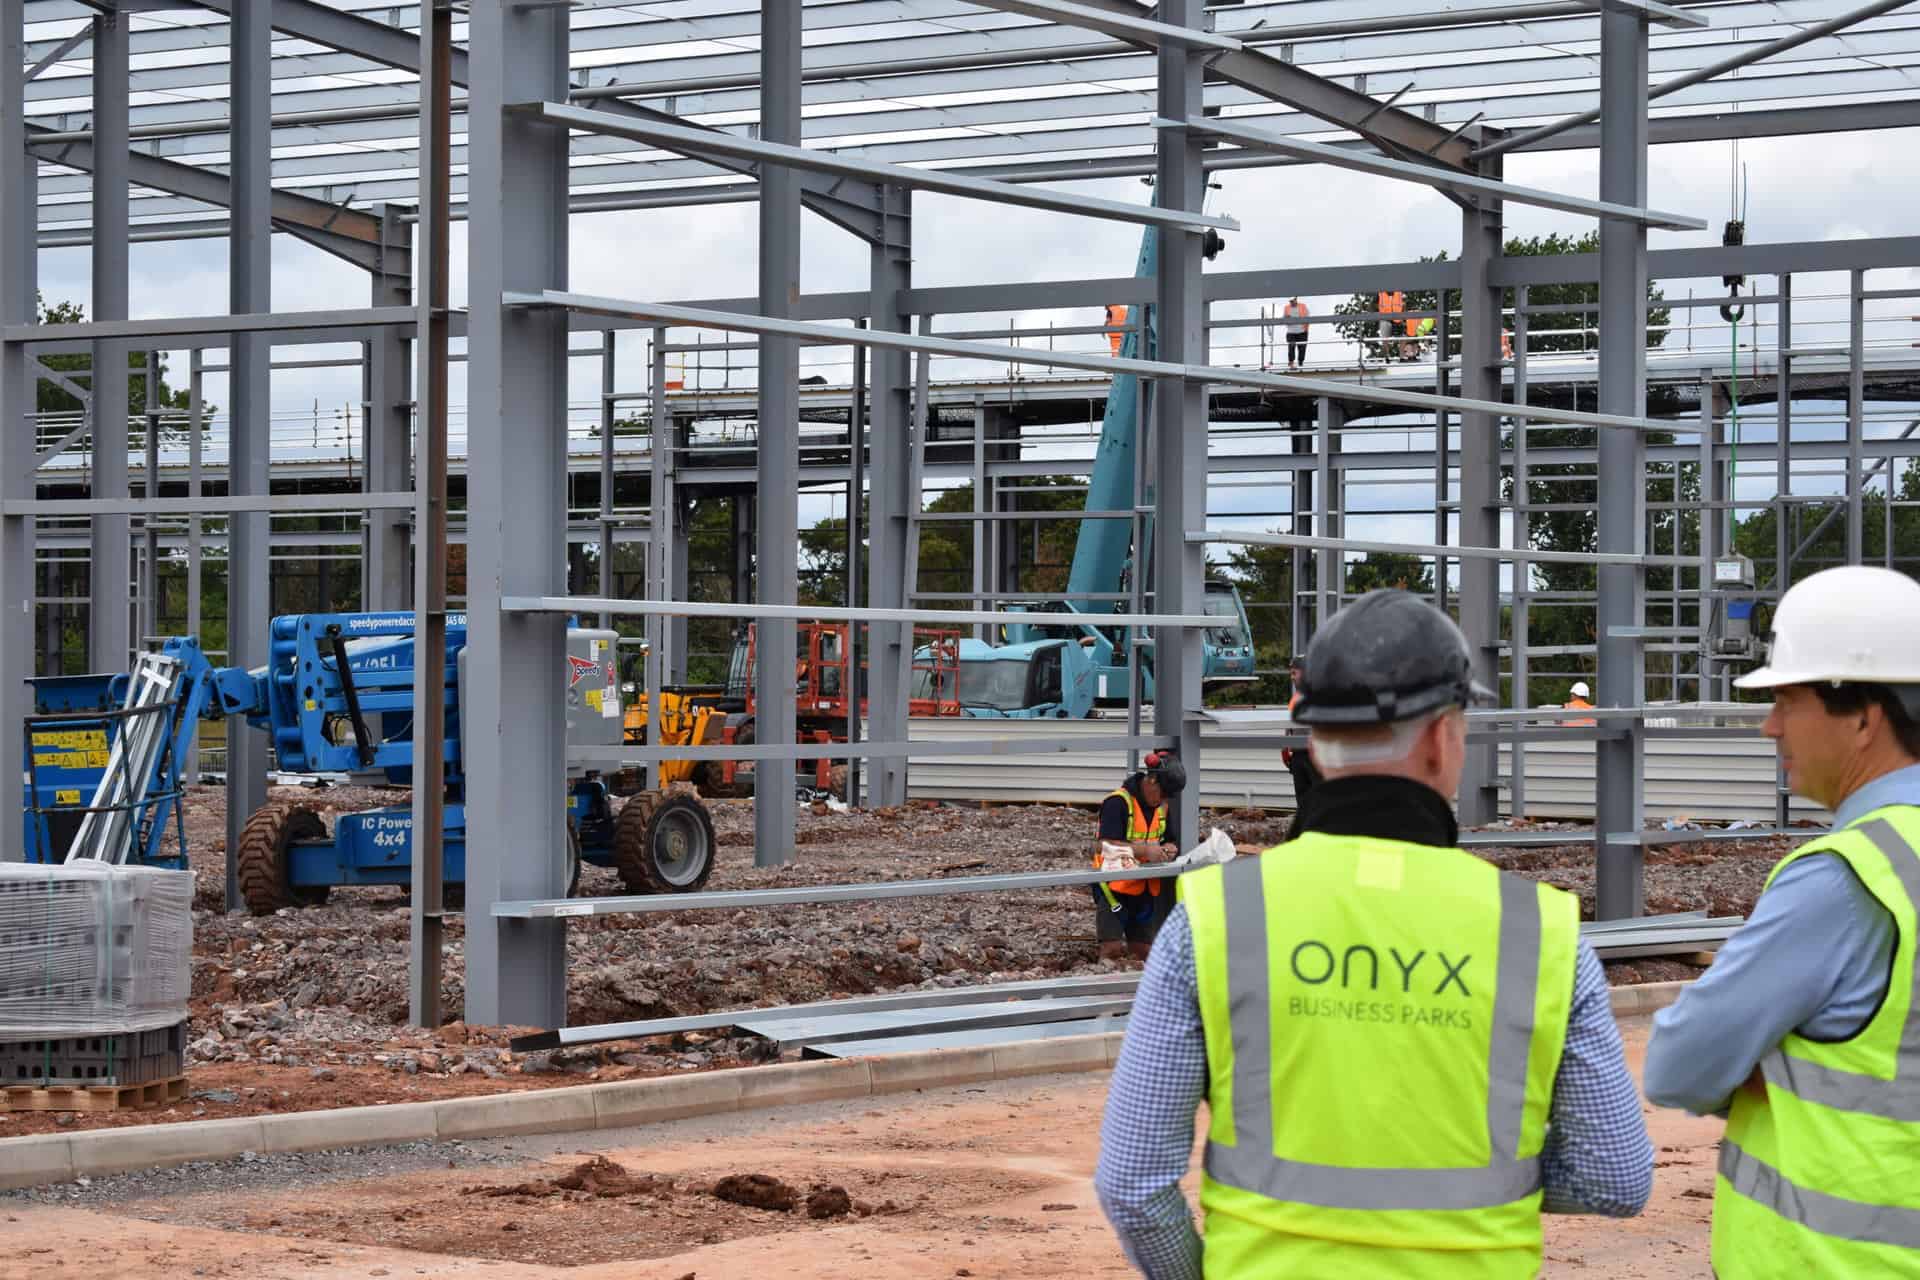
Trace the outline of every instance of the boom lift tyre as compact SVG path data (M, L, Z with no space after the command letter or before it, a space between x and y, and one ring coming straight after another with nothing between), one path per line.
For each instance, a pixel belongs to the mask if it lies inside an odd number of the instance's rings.
M713 871L716 842L710 814L695 796L684 792L671 794L651 791L634 795L618 815L612 845L615 868L630 893L684 893L700 891Z
M302 806L270 805L255 812L243 827L236 856L237 878L241 894L252 914L264 917L284 908L324 905L330 893L327 886L292 886L288 878L288 850L294 843L312 840L325 842L329 837L323 821L315 810Z

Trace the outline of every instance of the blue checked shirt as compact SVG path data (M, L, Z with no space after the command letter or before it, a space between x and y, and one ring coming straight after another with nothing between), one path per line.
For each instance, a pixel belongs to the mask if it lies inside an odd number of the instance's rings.
M1176 907L1158 935L1146 965L1109 1090L1095 1182L1100 1201L1132 1264L1151 1280L1201 1280L1201 1244L1179 1184L1187 1172L1194 1141L1195 1112L1207 1094L1208 1068L1200 1014L1191 932L1183 905ZM1595 954L1583 940L1579 945L1569 1027L1556 1080L1542 1164L1545 1212L1633 1216L1643 1208L1652 1188L1653 1154L1634 1083L1628 1072L1604 974Z

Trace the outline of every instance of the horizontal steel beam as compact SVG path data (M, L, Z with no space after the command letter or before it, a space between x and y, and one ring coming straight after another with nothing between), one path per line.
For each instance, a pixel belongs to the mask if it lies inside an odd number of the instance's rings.
M1084 28L1153 47L1165 42L1214 52L1237 52L1243 48L1242 42L1230 37L1156 21L1145 16L1146 10L1137 10L1138 16L1130 16L1112 6L1099 6L1066 0L970 0L981 7L1043 19L1060 24Z
M1645 16L1650 23L1682 29L1699 29L1711 26L1711 20L1706 14L1690 12L1656 0L1584 0L1595 12L1609 8L1626 11Z
M523 613L605 613L614 615L756 619L778 619L858 622L899 622L941 624L1050 623L1061 626L1083 625L1200 628L1220 625L1217 615L1147 614L1045 614L1027 611L924 610L801 605L785 606L734 603L571 596L505 596L501 604L503 611Z
M1317 550L1344 551L1374 551L1435 558L1508 560L1522 562L1700 569L1699 557L1691 557L1552 551L1534 549L1409 543L1386 540L1332 538L1274 533L1189 531L1187 540L1195 543L1286 547Z
M1045 351L796 321L778 320L746 313L720 312L660 303L642 303L550 290L540 293L509 292L502 299L507 306L559 306L573 311L672 325L769 334L1010 363L1063 367L1164 379L1186 379L1231 386L1248 386L1353 401L1459 413L1478 412L1579 426L1614 427L1664 432L1699 428L1651 419L1498 403L1381 387L1273 374L1225 367L1191 365L1063 351Z
M1076 737L1070 741L1003 736L882 743L870 742L721 744L712 746L608 747L574 747L568 749L567 760L570 765L609 769L656 760L793 760L960 756L1044 755L1097 751L1148 751L1175 745L1171 736L1114 734L1093 738ZM996 722L983 718L976 722L987 727Z
M195 0L200 6L231 16L235 3L268 3L271 13L271 26L277 31L397 69L420 73L421 65L419 38L413 32L309 0ZM457 46L452 50L452 83L465 86L468 82L468 53Z
M298 312L272 312L117 321L95 321L53 325L10 325L0 329L0 341L34 346L51 343L139 338L169 338L294 330L307 331L418 324L418 313L414 308L397 306Z
M243 512L286 514L310 512L350 512L383 509L410 509L416 500L412 492L376 493L290 493L226 496L75 499L16 499L0 502L0 516L71 517L127 514L215 516ZM345 534L343 540L351 540L355 535Z
M1248 147L1299 156L1359 172L1419 183L1438 189L1514 202L1599 218L1622 219L1665 230L1700 230L1708 225L1704 219L1561 194L1353 150L1284 135L1233 120L1212 119L1185 122L1155 118L1154 128L1165 130L1187 129L1203 136L1226 139Z
M1168 879L1180 875L1186 868L1160 864L1120 870L1027 873L735 891L496 902L491 912L495 917L545 919L584 916L690 910L733 910L801 904L823 904L974 893L1084 886L1125 879Z
M873 182L1193 233L1214 229L1239 230L1239 223L1231 217L1137 205L1090 196L1057 196L1025 186L973 178L951 171L938 171L848 157L815 149L752 140L708 130L635 120L584 107L544 101L510 106L509 112L556 126L632 139L688 155L715 154L762 163L777 163L815 172L832 173Z

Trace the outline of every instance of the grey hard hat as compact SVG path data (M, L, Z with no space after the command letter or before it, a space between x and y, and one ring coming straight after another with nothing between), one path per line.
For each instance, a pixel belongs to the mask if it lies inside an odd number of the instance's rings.
M1313 637L1302 668L1302 697L1291 718L1306 725L1365 725L1404 722L1446 707L1492 703L1494 695L1472 678L1470 646L1460 629L1443 611L1402 589L1370 592L1335 614Z

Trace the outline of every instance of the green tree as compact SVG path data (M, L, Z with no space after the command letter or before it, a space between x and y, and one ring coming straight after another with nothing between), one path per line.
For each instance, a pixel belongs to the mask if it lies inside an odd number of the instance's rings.
M128 355L129 367L127 414L138 418L149 412L146 371L148 356L147 351L135 350ZM53 381L43 378L37 381L36 408L40 414L79 414L85 407L79 399ZM43 355L39 363L81 385L91 386L92 362L90 353ZM166 376L166 361L162 355L157 371L157 407L163 411L185 411L190 408L190 391L169 385ZM85 322L85 309L76 302L49 303L39 297L39 317L42 324L69 324ZM162 420L160 439L169 444L186 442L185 426ZM215 406L203 404L203 421L214 416Z

